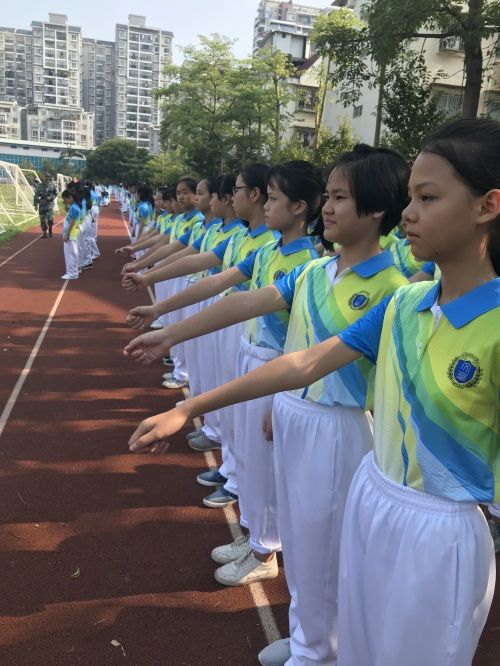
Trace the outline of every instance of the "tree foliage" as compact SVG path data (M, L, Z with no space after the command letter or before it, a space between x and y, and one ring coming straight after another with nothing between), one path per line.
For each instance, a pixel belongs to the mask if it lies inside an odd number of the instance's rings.
M402 153L408 160L413 161L418 154L424 137L444 120L444 113L439 110L436 99L432 93L432 81L425 64L425 58L421 52L407 51L397 57L388 76L388 81L382 115L383 122L387 129L383 137L383 143L392 147Z
M482 81L486 71L482 48L484 39L490 38L500 31L500 0L399 0L368 0L364 8L364 17L367 23L367 35L371 53L376 62L392 62L416 38L421 37L434 40L454 36L460 39L463 45L464 55L465 87L464 94L463 117L475 117L477 113Z
M85 173L86 177L96 180L115 183L131 181L137 182L144 179L148 160L150 156L147 150L140 148L132 141L119 138L113 138L104 142L98 147L87 154Z
M237 61L232 53L233 41L215 34L208 37L200 36L200 47L189 46L183 50L185 60L182 66L169 65L166 69L167 85L156 93L161 101L163 117L161 131L163 148L167 150L182 146L183 156L189 168L201 174L210 174L230 170L244 162L260 159L278 150L286 123L286 106L290 99L285 80L293 74L294 70L285 54L278 52L262 51L252 58Z
M363 83L368 81L372 78L372 74L367 65L365 58L367 54L367 29L364 23L353 14L351 10L343 8L325 15L321 15L315 21L311 36L311 40L315 43L319 53L331 63L328 79L340 103L346 106L354 104L359 100Z
M179 149L161 152L163 153L154 156L147 162L145 174L148 182L155 187L174 183L182 176L186 174L189 170L183 158L182 153Z

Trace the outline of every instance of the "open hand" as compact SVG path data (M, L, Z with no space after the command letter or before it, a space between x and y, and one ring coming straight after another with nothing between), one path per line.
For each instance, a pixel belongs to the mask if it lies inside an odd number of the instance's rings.
M135 361L143 365L147 365L163 357L169 350L170 344L163 328L159 330L150 332L141 335L135 338L128 343L124 350L124 355L129 356Z
M181 405L167 412L150 417L141 422L137 429L133 433L128 443L130 451L136 453L164 453L168 448L169 444L166 440L168 437L177 432L185 425L188 419L187 414Z

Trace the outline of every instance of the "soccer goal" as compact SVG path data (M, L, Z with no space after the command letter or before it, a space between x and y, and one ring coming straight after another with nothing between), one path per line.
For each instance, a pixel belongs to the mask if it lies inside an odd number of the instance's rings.
M0 161L0 233L4 232L10 227L16 227L28 222L32 219L36 218L37 214L33 202L33 189L20 168L17 165Z

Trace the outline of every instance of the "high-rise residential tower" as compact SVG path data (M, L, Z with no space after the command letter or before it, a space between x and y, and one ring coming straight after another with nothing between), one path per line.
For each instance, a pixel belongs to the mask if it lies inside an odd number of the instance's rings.
M158 139L160 124L160 113L158 103L154 97L154 90L164 85L163 69L166 64L171 62L172 44L173 33L146 26L146 20L144 16L130 15L128 24L117 24L115 46L115 78L116 82L115 129L116 136L133 140L141 147L154 151L158 150Z

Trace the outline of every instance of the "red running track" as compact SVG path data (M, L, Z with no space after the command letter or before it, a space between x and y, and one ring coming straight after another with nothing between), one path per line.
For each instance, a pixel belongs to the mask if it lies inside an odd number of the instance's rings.
M116 207L101 211L99 240L102 256L94 269L68 285L0 438L0 569L3 589L0 598L0 664L24 664L124 664L175 666L256 665L256 653L267 643L249 588L224 588L215 583L209 551L231 539L223 511L204 508L200 502L206 491L194 481L197 473L205 468L204 457L187 448L184 431L174 438L169 454L161 457L138 457L127 453L126 442L135 425L146 416L169 408L182 397L180 391L168 392L159 387L162 368L138 368L120 354L131 333L123 323L127 309L148 299L146 294L129 296L120 288L119 273L122 262L112 251L126 240L126 228ZM1 267L2 262L40 235L37 227L20 235L0 250L0 411L9 398L63 285L59 277L64 271L60 226L53 239L38 240ZM478 666L497 666L500 661L500 602L497 594L474 664ZM281 569L279 578L264 585L282 636L287 634L287 594Z

